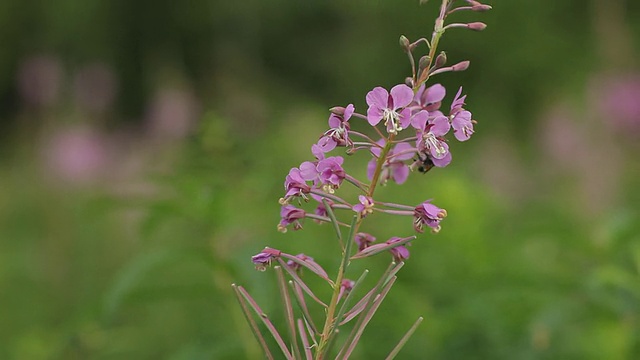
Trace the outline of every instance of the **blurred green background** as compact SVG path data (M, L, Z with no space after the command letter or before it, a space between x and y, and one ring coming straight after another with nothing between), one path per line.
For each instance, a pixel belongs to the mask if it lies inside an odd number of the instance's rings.
M244 285L277 321L282 318L272 272L256 272L249 258L267 245L295 254L303 251L334 273L337 249L330 227L307 222L304 231L281 234L276 231L284 178L290 168L311 157L309 147L325 129L329 107L353 103L360 112L366 111L365 94L375 86L392 87L410 74L406 58L397 44L401 33L413 40L430 35L439 1L418 6L418 0L362 0L128 1L0 1L0 300L0 359L232 359L261 358L230 289L232 281ZM469 71L435 77L448 88L446 107L460 84L468 94L467 105L479 122L473 141L451 144L454 160L450 167L412 176L403 187L391 184L379 192L381 199L414 205L428 198L450 212L439 235L419 235L397 284L370 325L353 358L372 359L384 357L418 315L426 319L400 355L408 359L640 359L640 85L640 2L619 0L493 1L491 13L454 15L456 21L484 21L490 26L483 32L449 31L440 45L452 63L471 59ZM412 234L410 220L378 217L364 228L381 239ZM374 274L387 266L387 255L356 263L352 278L366 267ZM357 175L364 174L367 158L358 153L347 167Z

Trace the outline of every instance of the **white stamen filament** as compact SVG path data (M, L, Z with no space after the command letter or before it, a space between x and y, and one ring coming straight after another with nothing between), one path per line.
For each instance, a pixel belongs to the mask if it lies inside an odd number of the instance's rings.
M424 135L423 134L424 142L424 143L427 149L435 149L436 153L438 157L442 157L447 153L447 149L444 148L441 143L435 136L435 135L430 132L429 132Z
M384 124L387 128L389 133L394 134L396 134L403 129L399 124L399 114L395 111L391 109L387 108L385 108L383 114L383 119L385 120ZM389 126L389 122L391 122L391 126Z

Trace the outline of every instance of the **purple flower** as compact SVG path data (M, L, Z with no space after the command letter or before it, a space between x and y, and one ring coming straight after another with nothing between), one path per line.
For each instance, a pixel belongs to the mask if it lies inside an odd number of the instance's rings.
M323 137L318 141L318 145L324 153L331 151L337 146L345 146L353 144L349 138L348 131L350 130L350 126L348 122L354 112L354 108L353 104L349 104L346 108L340 108L337 115L334 111L329 117L328 122L330 129L324 133Z
M439 109L441 105L441 102L444 98L446 94L446 89L440 84L435 84L427 88L425 84L422 84L416 93L414 99L414 105L417 111L421 110L425 110L431 113Z
M314 211L314 215L315 214L322 217L328 217L328 213L323 201L323 197L319 196L315 194L311 194L311 197L318 202L318 205ZM325 198L325 200L330 207L333 207L334 203L334 201ZM314 219L314 222L321 223L323 222L317 219Z
M333 193L335 189L339 187L344 179L346 174L342 166L344 160L341 156L336 156L320 160L317 162L305 162L301 164L300 169L302 178L308 181L314 181L315 186L322 184L325 191Z
M463 110L458 112L454 115L452 119L451 124L454 130L454 135L458 141L464 141L468 140L473 133L474 133L472 115L469 111Z
M370 234L362 232L360 232L355 234L354 239L355 242L358 246L359 251L361 251L368 247L370 244L376 241L376 238Z
M266 247L264 250L256 255L252 256L252 261L255 265L256 269L260 271L265 271L267 266L269 266L273 260L279 257L281 253L279 250L273 249Z
M353 288L355 284L355 281L347 279L343 279L341 283L341 284L338 297L338 302L344 295L348 295L349 293Z
M451 126L448 120L445 116L438 116L430 121L427 111L420 111L412 118L412 124L417 130L417 148L420 152L428 154L435 166L442 167L446 166L451 160L448 144L444 141L443 136L447 134Z
M292 260L288 260L287 262L287 266L292 269L296 271L297 271L303 266L298 263ZM299 254L295 256L295 257L303 261L313 261L313 258L306 255L302 253Z
M412 159L416 151L409 143L399 143L391 150L390 150L385 161L382 166L380 177L381 183L386 183L390 178L398 184L404 183L408 177L410 170L408 166L403 162L406 160ZM376 156L369 161L367 169L367 175L369 180L372 180L377 164L377 157L379 157L381 153L381 149L377 147L372 147L371 152ZM377 142L381 146L385 146L385 140L383 138Z
M404 245L400 245L390 249L389 250L393 256L395 261L397 262L401 262L409 258L410 254L408 250ZM393 244L403 240L403 238L397 237L393 237L386 241L386 244Z
M381 87L376 87L366 95L366 101L369 106L367 113L367 118L370 125L375 126L382 120L383 120L389 134L396 134L410 124L410 109L406 107L410 104L413 99L413 90L404 84L400 84L393 87L390 93L385 89Z
M359 203L353 206L352 210L360 214L362 218L366 217L369 214L373 213L374 201L371 197L366 196L362 195L359 195Z
M423 232L424 225L432 228L432 232L436 233L440 231L440 222L443 218L447 216L446 210L440 208L430 203L430 199L418 205L414 210L414 227L417 232Z
M278 226L278 231L283 232L283 233L287 231L287 226L293 223L293 229L298 230L302 228L302 225L299 220L304 218L306 214L304 210L296 208L295 206L290 205L286 205L281 207L281 220Z
M450 115L454 115L458 112L464 110L463 107L465 103L466 95L462 96L461 97L462 91L462 87L460 87L452 103L451 108Z
M304 196L304 194L308 194L310 191L310 187L302 176L300 169L296 168L292 168L287 176L286 176L284 185L286 191L285 195L285 199L295 196Z

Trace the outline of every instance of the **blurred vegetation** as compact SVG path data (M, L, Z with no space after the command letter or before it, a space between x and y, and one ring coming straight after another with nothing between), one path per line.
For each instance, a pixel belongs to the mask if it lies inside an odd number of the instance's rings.
M434 0L419 8L416 0L376 1L143 1L44 1L0 2L0 116L2 120L0 151L0 359L260 359L259 351L231 293L231 282L242 283L271 315L281 318L273 272L257 273L248 258L267 245L295 254L304 251L331 272L337 267L331 228L307 222L303 232L276 233L283 179L290 168L310 158L309 146L325 128L329 107L351 103L363 111L365 94L373 87L399 84L410 70L397 42L401 33L412 39L429 35L439 4ZM378 358L389 351L418 315L426 318L400 357L414 359L640 359L640 159L640 124L639 3L625 0L553 1L494 1L490 13L455 15L460 22L482 20L490 26L483 32L449 31L440 45L452 63L469 58L471 69L438 78L448 89L447 103L461 84L469 95L466 104L479 122L473 141L452 145L453 165L424 175L414 173L405 186L386 186L380 196L410 205L431 198L450 212L439 235L420 235L396 285L366 332L354 358ZM411 234L411 224L405 219L379 217L365 229L382 239ZM374 273L385 268L388 258L382 255L355 266L353 278L366 266ZM356 175L362 175L367 159L358 153L349 165Z

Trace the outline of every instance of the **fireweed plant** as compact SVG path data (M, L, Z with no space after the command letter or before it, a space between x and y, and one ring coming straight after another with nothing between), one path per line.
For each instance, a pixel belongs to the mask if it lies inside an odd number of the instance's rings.
M404 83L393 86L390 90L378 86L366 94L366 114L358 113L352 104L330 109L329 128L310 149L316 160L306 161L290 170L284 182L285 193L281 200L281 219L277 229L284 233L289 228L301 230L305 219L332 224L341 250L341 260L334 279L310 256L304 254L292 255L267 247L251 258L257 269L264 271L273 264L278 281L286 319L287 337L283 337L257 303L242 286L232 285L249 324L268 359L273 359L274 355L258 325L257 318L271 335L286 359L322 359L335 355L337 360L349 358L367 325L396 280L396 275L410 254L407 247L417 236L395 236L385 241L376 242L376 236L359 231L369 214L375 212L412 217L414 231L421 233L428 229L435 234L441 230L441 222L448 213L428 199L414 206L378 201L375 196L378 184L404 183L412 170L424 173L435 167L444 168L452 161L447 136L465 142L475 131L471 112L465 109L466 96L459 88L448 109L441 107L447 91L441 84L426 85L433 76L452 71L462 71L468 69L469 61L463 61L448 67L445 52L437 53L437 46L445 31L456 28L464 28L479 31L487 27L483 22L447 23L448 16L460 11L486 11L492 8L477 1L443 0L430 40L422 38L412 42L404 36L400 36L400 45L409 58L412 74ZM392 262L372 289L356 301L354 294L367 274L367 270L354 281L345 277L349 263L385 252L391 254ZM348 155L363 150L371 155L367 168L367 181L361 181L344 171L344 157L327 155L339 148L345 148ZM333 296L327 301L319 298L300 276L303 270L317 275L331 287ZM386 358L394 358L422 320L418 319ZM339 191L343 184L355 186L360 194L357 199L349 200L340 196ZM316 303L324 309L324 320L320 322L311 316L309 302ZM373 136L351 130L351 123L356 121L367 122ZM343 325L354 322L350 332L338 343L336 339ZM428 49L428 54L421 56L416 64L416 51L422 44ZM312 213L298 206L309 202L316 206Z

